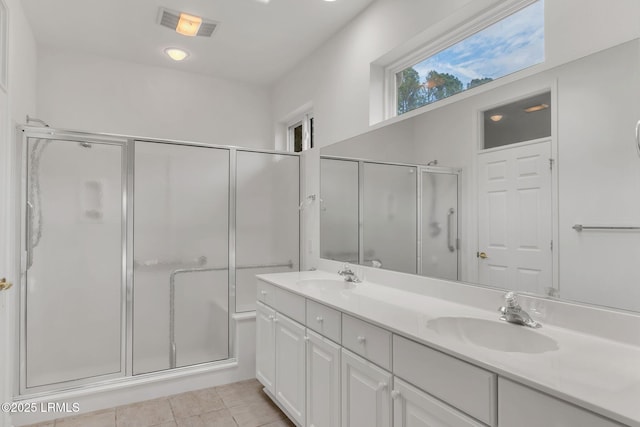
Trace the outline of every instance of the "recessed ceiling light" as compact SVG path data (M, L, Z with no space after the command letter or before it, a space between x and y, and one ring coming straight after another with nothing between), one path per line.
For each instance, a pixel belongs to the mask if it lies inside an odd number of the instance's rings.
M166 48L165 52L172 60L177 61L181 61L185 59L189 54L185 51L181 49L177 48Z
M499 114L495 114L491 116L490 115L490 120L492 120L494 122L498 122L503 119L503 115Z
M535 105L524 109L525 112L529 113L538 111L543 110L549 108L549 105L545 104L538 104L540 105Z

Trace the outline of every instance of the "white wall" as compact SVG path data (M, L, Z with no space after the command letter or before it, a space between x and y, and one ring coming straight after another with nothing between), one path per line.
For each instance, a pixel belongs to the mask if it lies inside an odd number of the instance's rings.
M275 85L273 91L273 113L275 120L282 120L290 113L306 103L311 103L314 111L315 146L323 146L367 131L369 126L369 81L370 63L411 38L426 28L469 2L471 0L454 0L443 2L436 2L417 0L378 0L316 51L304 60Z
M272 121L267 89L198 74L120 61L108 58L41 47L39 51L37 79L38 91L38 115L53 127L59 128L192 141L257 148L271 148Z
M0 277L6 277L8 281L15 283L19 281L14 265L16 255L12 249L15 237L14 216L15 203L13 198L14 144L14 127L15 123L24 121L25 114L35 114L36 92L35 74L36 66L36 43L24 14L19 0L5 0L8 10L9 19L8 38L8 84L6 93L0 89L0 201L0 273ZM14 349L15 310L17 299L16 286L7 292L0 292L0 349ZM0 354L0 402L10 401L13 384L13 352L2 350ZM0 414L0 426L9 425L9 414Z

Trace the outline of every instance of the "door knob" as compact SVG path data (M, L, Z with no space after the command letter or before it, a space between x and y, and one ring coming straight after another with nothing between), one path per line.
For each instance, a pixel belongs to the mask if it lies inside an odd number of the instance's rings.
M13 285L11 282L7 282L5 278L1 278L0 281L0 291L2 291L10 289Z
M479 258L484 259L488 258L487 254L484 252L479 252L478 255Z

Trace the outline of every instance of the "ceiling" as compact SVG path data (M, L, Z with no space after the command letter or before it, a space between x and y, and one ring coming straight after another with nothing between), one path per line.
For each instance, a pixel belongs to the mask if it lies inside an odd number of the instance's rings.
M259 85L269 85L275 82L297 63L316 49L375 0L338 0L334 2L319 0L271 0L267 3L254 0L21 0L38 45L88 53L132 62L179 69ZM204 17L221 23L211 38L182 36L156 23L159 6ZM173 62L163 53L166 47L178 47L188 51L191 55L182 62Z

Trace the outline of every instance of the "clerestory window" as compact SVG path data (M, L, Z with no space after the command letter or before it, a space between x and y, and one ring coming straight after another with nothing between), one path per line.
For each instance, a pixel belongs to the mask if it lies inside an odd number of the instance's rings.
M459 34L447 39L455 41L442 48L442 39L431 43L422 50L407 67L407 61L398 61L395 66L389 67L387 74L391 84L395 89L395 115L401 115L415 109L438 101L540 63L545 61L544 0L540 0L533 2L525 2L523 6L496 20L475 23L472 27L473 34L469 35L470 28L458 29Z

